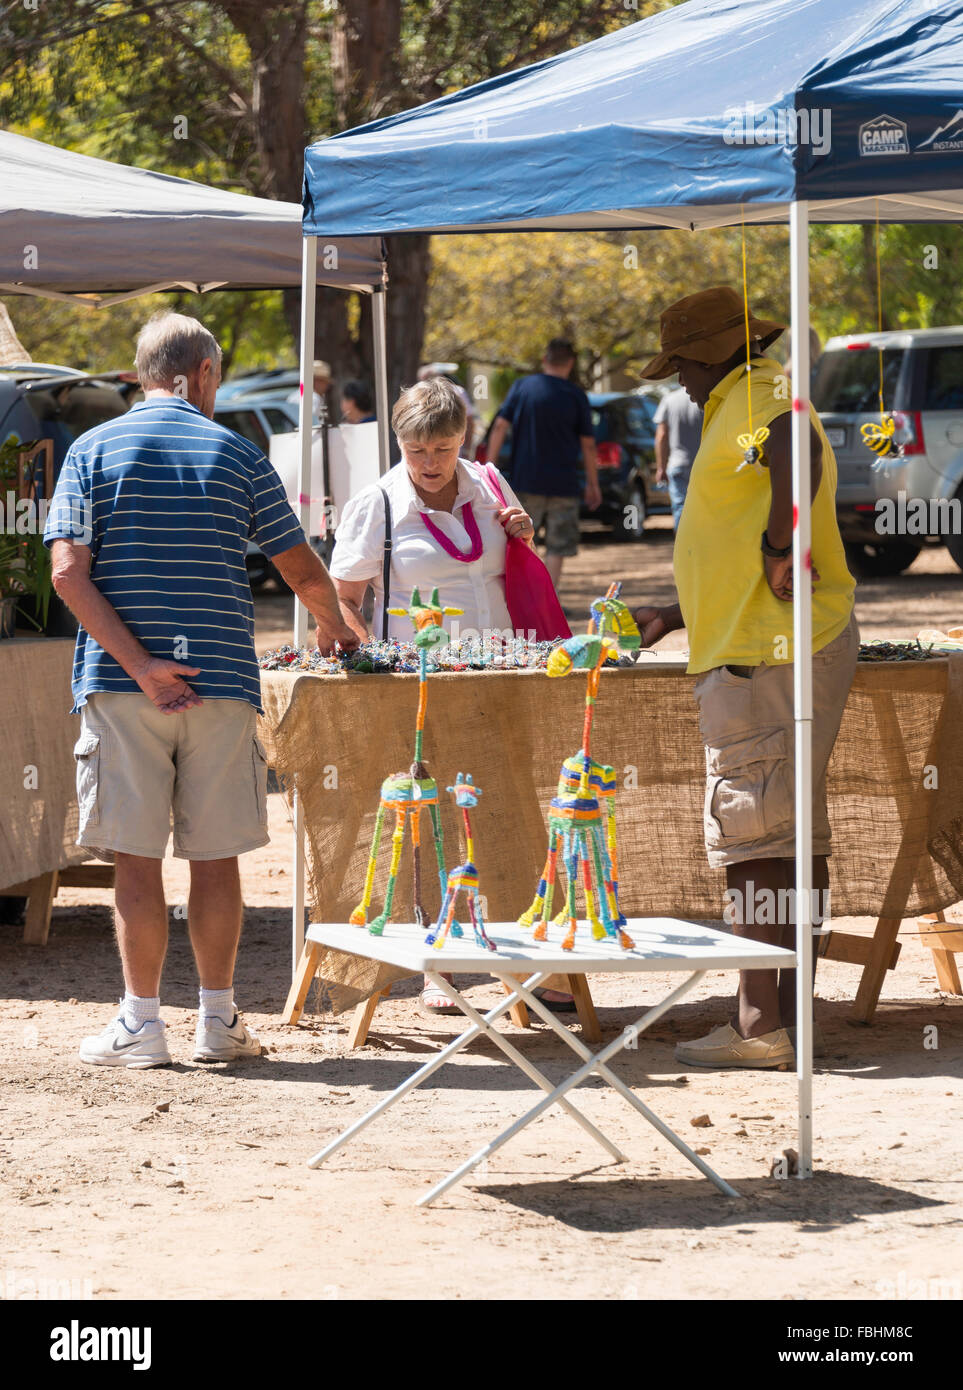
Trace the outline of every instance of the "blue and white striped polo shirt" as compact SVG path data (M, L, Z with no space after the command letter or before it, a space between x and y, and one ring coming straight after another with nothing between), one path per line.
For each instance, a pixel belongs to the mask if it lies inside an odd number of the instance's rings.
M188 683L203 698L245 699L260 711L260 681L253 640L254 613L245 560L249 537L271 558L305 540L276 471L255 445L209 418L182 397L162 397L138 403L125 415L81 435L68 451L51 504L44 535L46 545L61 537L91 546L91 579L152 656L178 660L201 669ZM94 692L140 692L132 678L81 628L78 633L72 680L75 713Z

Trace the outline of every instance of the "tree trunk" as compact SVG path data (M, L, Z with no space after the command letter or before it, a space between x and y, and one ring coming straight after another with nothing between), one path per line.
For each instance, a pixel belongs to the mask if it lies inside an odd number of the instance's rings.
M304 106L304 73L307 26L306 3L267 4L262 0L220 0L220 7L249 44L253 76L252 103L255 142L259 157L257 192L262 196L296 203L301 201L304 148L308 140ZM343 291L321 288L317 294L314 355L329 361L336 376L342 380L358 372L357 353L348 328L347 297ZM284 311L296 348L300 340L300 291L290 289L283 294Z
M884 331L890 331L891 325L884 298L880 312L879 299L882 295L882 285L878 291L877 282L876 227L874 223L865 222L861 224L863 280L871 308L871 322L874 329L878 326Z

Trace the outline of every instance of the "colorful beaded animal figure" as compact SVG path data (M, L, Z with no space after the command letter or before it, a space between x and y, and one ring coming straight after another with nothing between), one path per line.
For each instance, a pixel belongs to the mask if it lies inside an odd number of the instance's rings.
M547 675L559 677L576 668L588 671L582 748L562 763L556 795L549 806L549 838L547 859L532 906L518 919L521 926L535 925L534 939L546 941L559 858L568 877L565 907L553 921L568 928L561 949L574 950L577 926L576 887L580 876L585 906L594 939L615 938L624 949L633 948L618 901L618 876L614 803L615 773L612 767L596 762L591 755L591 732L601 668L609 655L641 646L641 634L627 606L618 599L622 584L612 584L604 597L592 602L589 630L562 643L549 660Z
M441 607L437 588L433 589L429 603L424 604L416 587L409 608L389 608L390 614L410 617L415 629L414 643L419 652L419 694L415 730L414 759L409 770L391 775L382 783L379 804L361 901L349 918L352 925L365 926L371 901L376 863L386 812L394 812L395 821L388 881L383 910L367 927L371 935L381 935L390 919L396 881L403 845L406 822L410 820L413 863L413 902L415 923L420 926L428 925L421 899L420 833L422 808L428 807L432 826L441 893L444 899L446 888L443 836L438 800L438 788L422 760L423 736L427 704L427 650L448 643L449 638L442 626L443 615L460 615L464 610L451 607Z
M486 932L481 904L478 894L479 875L474 860L474 847L469 812L470 808L477 805L483 790L474 784L470 773L467 777L459 771L455 786L448 786L447 791L454 794L456 804L462 811L466 843L466 861L448 873L446 889L437 922L425 939L425 944L441 950L450 929L452 937L461 937L464 931L454 919L456 901L459 890L466 893L467 905L477 944L493 952L498 949Z

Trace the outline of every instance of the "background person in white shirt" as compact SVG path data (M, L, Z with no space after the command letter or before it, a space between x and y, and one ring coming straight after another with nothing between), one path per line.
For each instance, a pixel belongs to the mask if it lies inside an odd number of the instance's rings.
M385 531L385 493L391 509L392 545L388 606L406 607L416 585L424 594L437 586L442 604L463 609L463 616L444 619L451 636L477 634L487 643L497 634L512 634L512 625L505 598L506 536L517 536L532 545L534 524L501 474L498 481L509 506L502 507L485 481L481 467L458 456L466 437L467 411L457 387L442 376L421 381L401 393L391 415L402 458L379 483L368 486L346 505L337 532L330 568L345 623L364 641L370 636L361 608L370 584L375 598L371 632L380 639L383 629L383 566ZM431 1012L455 1012L454 1006L426 980L421 1005ZM388 616L388 638L410 642L413 633L407 616ZM548 1004L567 1006L572 996L548 989L540 994Z

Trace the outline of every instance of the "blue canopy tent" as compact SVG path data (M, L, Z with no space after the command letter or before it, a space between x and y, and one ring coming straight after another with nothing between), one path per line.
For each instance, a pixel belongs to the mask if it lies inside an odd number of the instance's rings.
M305 152L303 264L310 285L316 237L422 232L703 229L745 223L790 225L791 351L794 368L793 432L794 560L797 575L810 566L810 530L808 228L810 222L963 220L963 2L948 0L691 0L576 49L312 145ZM811 847L811 596L807 585L797 585L794 603L799 1141L799 1175L811 1176L812 956ZM380 344L375 362L385 467L388 461L383 296L377 295ZM309 339L304 340L302 376L310 373Z

